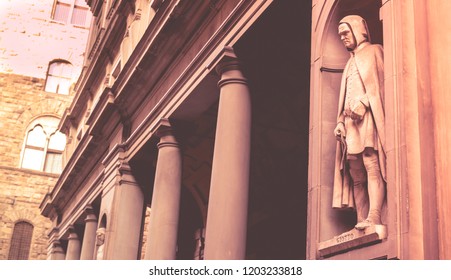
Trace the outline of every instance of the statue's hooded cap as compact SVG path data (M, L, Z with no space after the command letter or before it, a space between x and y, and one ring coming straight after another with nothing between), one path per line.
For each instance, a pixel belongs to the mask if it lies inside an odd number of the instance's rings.
M366 22L363 18L357 15L351 15L344 17L339 23L339 25L343 23L348 24L353 34L356 41L357 46L366 41L371 43L370 36Z

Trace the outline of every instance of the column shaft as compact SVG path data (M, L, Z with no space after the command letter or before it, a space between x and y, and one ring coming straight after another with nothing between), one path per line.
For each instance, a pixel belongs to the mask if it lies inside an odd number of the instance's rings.
M83 260L92 260L95 248L96 236L97 220L95 215L93 214L88 214L85 220L85 228L82 247L81 250L81 254L80 259Z
M206 233L205 259L245 259L248 198L249 178L250 144L251 130L251 103L249 90L246 81L238 67L237 60L221 62L217 70L221 75L221 81L217 84L220 88L220 94L211 181Z
M77 234L75 232L71 232L68 239L68 245L67 249L66 260L80 260L81 244Z
M170 260L176 258L177 237L179 216L180 200L182 167L180 150L176 140L168 129L160 133L160 141L158 145L159 150L150 215L150 220L148 228L148 239L145 259L157 259Z
M126 162L122 162L117 170L119 174L114 192L113 207L110 226L106 230L105 251L103 259L120 260L134 260L138 259L138 255L141 231L142 218L144 206L143 192L131 173L131 169Z

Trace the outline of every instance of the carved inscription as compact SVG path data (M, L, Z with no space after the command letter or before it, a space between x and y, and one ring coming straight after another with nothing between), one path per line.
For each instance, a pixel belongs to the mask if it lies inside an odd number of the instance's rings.
M382 225L374 225L369 227L364 230L353 229L340 235L334 237L330 239L319 243L319 255L323 258L338 254L360 247L373 245L382 242L387 236L387 231L386 226Z
M337 243L341 243L352 240L356 237L354 235L351 231L351 233L346 233L341 235L337 237L336 236L336 241Z

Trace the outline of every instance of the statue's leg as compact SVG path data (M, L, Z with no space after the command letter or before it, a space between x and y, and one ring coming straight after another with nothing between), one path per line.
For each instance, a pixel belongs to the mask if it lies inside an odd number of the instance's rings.
M377 151L371 148L366 148L363 154L363 161L367 172L368 182L369 206L369 211L367 219L371 224L382 224L381 219L381 213L383 202L385 198L385 189L384 182L382 178L379 163Z
M367 174L366 172L361 154L360 154L348 160L349 166L349 170L351 177L353 181L353 187L354 199L356 208L357 216L357 223L363 222L366 218L368 214L368 193L366 189Z

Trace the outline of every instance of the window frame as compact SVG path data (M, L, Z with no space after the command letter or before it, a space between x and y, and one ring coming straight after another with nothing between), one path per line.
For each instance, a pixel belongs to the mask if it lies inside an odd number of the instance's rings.
M67 136L58 129L58 125L60 120L58 117L50 115L44 115L36 118L28 125L26 130L24 140L20 161L19 168L23 169L30 170L52 174L59 174L62 172L64 165L64 152L66 148L67 144ZM31 145L28 144L28 138L32 130L39 126L43 129L45 136L45 142L43 147ZM24 163L26 159L26 154L27 150L37 150L43 152L39 166L36 164L35 168L29 166L24 168ZM47 166L48 162L49 154L56 154L60 156L61 162L57 172L53 172L53 168L51 168L51 171L47 171ZM64 137L65 142L64 144L64 148L61 150L49 147L51 138L52 137L58 134L56 133L61 133ZM49 162L52 163L53 159Z
M27 221L23 220L19 220L14 223L13 231L11 236L9 249L8 254L8 260L28 260L30 255L31 250L31 246L33 241L34 225ZM18 228L18 225L25 225L26 227L22 228Z
M66 60L62 59L55 59L51 61L50 61L47 68L45 84L44 85L44 91L63 95L70 95L70 86L73 76L74 67L72 63ZM62 67L66 67L70 66L72 68L70 77L59 75L52 73L51 72L51 66L55 64L61 64L66 65ZM58 83L55 91L50 90L47 88L49 84L49 81L53 81L55 80L62 81L64 80L68 82L69 82L69 86L67 89L67 93L60 91L60 83Z
M81 3L80 4L78 0L54 0L54 1L50 17L52 21L63 24L67 24L72 25L77 27L88 28L89 28L91 21L91 19L92 15L91 15L89 6L85 3L87 2ZM59 19L55 19L55 17L57 10L58 4L67 5L69 8L67 16L68 17L63 20ZM73 24L74 13L77 8L81 10L85 10L86 11L86 15L84 24L74 23Z

